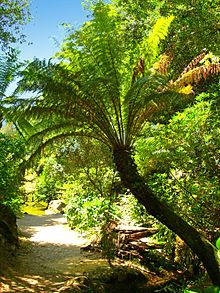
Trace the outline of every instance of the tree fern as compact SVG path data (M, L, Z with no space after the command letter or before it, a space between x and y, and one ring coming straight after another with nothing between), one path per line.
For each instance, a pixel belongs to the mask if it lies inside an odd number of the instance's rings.
M159 19L145 40L139 46L141 54L136 59L143 60L137 69L134 60L128 59L129 51L119 38L122 32L118 26L116 16L114 15L108 5L101 9L96 11L96 18L90 22L85 24L80 31L72 35L73 41L70 37L64 46L63 51L57 55L61 60L60 64L35 59L21 74L22 78L15 93L30 91L35 93L32 98L10 100L11 106L8 110L16 118L18 123L22 124L21 116L32 120L32 128L37 130L33 137L50 137L50 133L56 130L56 136L65 129L65 133L71 132L89 135L98 138L113 148L119 145L131 146L147 120L151 119L153 115L179 99L184 95L192 93L192 84L195 79L201 79L205 67L209 74L218 73L218 64L213 64L197 66L199 61L204 58L204 54L190 63L176 81L169 81L166 76L159 75L152 67L145 67L153 64L158 54L159 41L165 37L173 17ZM134 70L139 71L134 78Z
M152 192L144 178L139 174L131 153L135 141L147 121L159 112L173 105L192 92L193 85L208 75L219 74L219 61L201 65L193 61L174 82L168 80L168 74L160 74L152 67L159 54L159 41L165 37L172 18L160 19L146 38L133 52L130 51L129 40L122 39L123 30L117 20L117 14L107 5L100 4L94 12L94 19L84 25L81 30L74 33L67 39L62 52L56 56L61 60L55 63L36 60L28 66L21 74L21 78L16 94L27 91L32 93L32 98L8 99L7 112L11 114L18 123L22 123L21 117L29 120L35 133L25 132L30 134L29 142L31 142L27 158L32 159L44 148L55 140L70 136L82 135L99 139L111 149L117 169L124 184L146 208L146 210L184 239L203 261L213 281L219 279L219 271L213 246L197 231L176 214Z

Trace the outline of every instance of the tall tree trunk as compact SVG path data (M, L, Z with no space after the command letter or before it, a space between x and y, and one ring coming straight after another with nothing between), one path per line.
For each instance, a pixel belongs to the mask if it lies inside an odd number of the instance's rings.
M214 285L220 286L220 273L219 260L215 246L210 243L204 236L191 226L179 216L167 205L159 200L155 194L151 191L143 177L138 173L137 168L130 151L125 148L118 148L113 151L113 158L122 181L126 188L128 188L141 204L145 206L147 212L165 225L187 243L187 244L200 259L203 263Z

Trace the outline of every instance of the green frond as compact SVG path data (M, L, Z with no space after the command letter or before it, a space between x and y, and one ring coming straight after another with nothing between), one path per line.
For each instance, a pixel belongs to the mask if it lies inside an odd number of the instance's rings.
M92 133L88 132L84 129L80 131L74 131L70 129L68 130L64 128L60 127L61 128L56 130L58 131L53 131L56 129L51 128L45 129L41 132L37 132L32 136L31 136L27 142L30 143L30 148L27 154L27 156L22 164L21 168L25 168L31 165L40 156L46 147L58 141L62 141L64 139L68 137L72 137L77 136L94 138L95 139L105 143L105 145L108 145L108 141L102 140L102 137L94 135L94 133Z
M161 96L158 93L158 89L165 86L167 83L167 79L163 76L148 74L142 78L137 80L131 87L127 93L124 100L125 104L125 108L127 119L126 129L126 133L129 134L127 138L128 142L126 143L130 143L134 136L138 134L141 130L140 124L143 123L152 116L153 112L157 110L158 106L155 106L157 102L157 98Z
M159 19L151 31L137 47L131 53L129 41L122 38L123 30L120 26L117 17L117 13L107 4L94 11L95 18L84 24L80 30L73 33L66 41L62 51L57 55L60 59L60 63L47 62L36 59L21 72L21 79L13 97L7 98L7 109L24 132L30 143L29 155L30 159L34 158L44 147L56 140L69 136L86 136L95 138L114 149L120 146L130 148L147 121L153 119L157 114L161 115L161 111L169 110L183 100L192 90L192 82L198 81L206 75L219 74L220 69L218 64L205 64L198 67L198 59L193 61L177 80L169 82L166 76L168 59L158 65L160 70L153 68L159 52L160 43L166 36L173 17ZM29 91L33 96L19 99L15 96Z
M6 90L11 82L12 82L16 75L16 73L20 65L16 62L16 56L13 56L10 58L3 55L0 55L0 99L2 99L6 96L5 95Z
M24 117L20 116L18 120L15 122L16 124L22 132L23 136L29 136L34 133L35 130L31 123L26 119Z
M156 59L158 55L159 46L161 41L162 40L166 38L170 25L174 18L174 16L171 16L167 17L163 17L159 18L153 28L149 33L149 35L145 38L140 46L140 57L145 60L145 65L148 69L151 68Z

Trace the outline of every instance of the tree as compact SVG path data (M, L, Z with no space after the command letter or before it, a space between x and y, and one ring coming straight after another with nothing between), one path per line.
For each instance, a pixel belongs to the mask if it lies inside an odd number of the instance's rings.
M220 65L217 61L198 66L198 62L203 59L204 54L192 62L175 81L169 81L166 76L166 64L159 62L156 68L153 67L158 56L158 49L161 39L165 39L172 17L158 19L154 27L132 51L123 38L124 27L122 22L118 22L117 12L112 5L103 5L100 1L95 7L92 20L84 24L80 31L74 33L67 39L59 56L62 60L58 63L54 63L36 60L23 71L21 80L17 91L28 91L35 92L32 98L24 99L12 99L10 111L14 118L22 116L32 120L35 130L35 134L31 136L29 142L34 142L35 150L31 156L32 157L44 147L56 139L69 136L84 136L96 138L104 143L111 149L116 167L123 183L145 207L146 211L164 224L178 235L187 243L203 262L213 283L219 286L220 274L217 253L217 249L199 232L178 215L153 192L148 184L138 171L133 156L133 146L145 123L154 117L156 113L166 109L172 109L172 104L179 108L187 95L192 93L192 85L208 75L220 73Z
M3 0L5 1L1 1L0 12L0 46L2 50L4 50L8 49L10 44L15 43L24 39L24 35L21 32L21 27L26 24L30 20L30 16L28 0Z

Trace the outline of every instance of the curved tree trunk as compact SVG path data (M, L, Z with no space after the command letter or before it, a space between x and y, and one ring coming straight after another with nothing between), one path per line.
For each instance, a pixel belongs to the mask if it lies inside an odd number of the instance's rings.
M165 225L187 243L187 244L199 258L203 263L214 285L220 286L220 272L219 261L216 248L202 235L179 216L173 212L171 208L164 203L162 203L150 189L142 176L138 173L136 165L132 157L131 152L123 148L118 148L113 151L113 158L122 181L125 187L129 189L139 202L145 206L147 212Z

